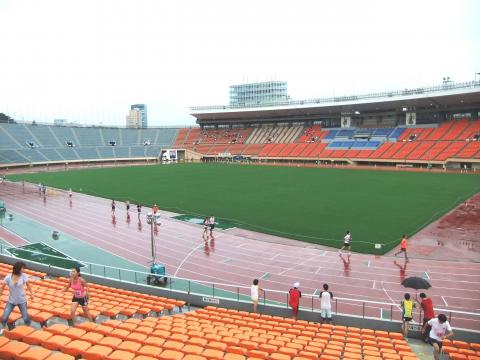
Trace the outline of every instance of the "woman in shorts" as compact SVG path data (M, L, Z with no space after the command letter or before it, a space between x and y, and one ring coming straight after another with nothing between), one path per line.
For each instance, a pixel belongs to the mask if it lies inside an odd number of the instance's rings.
M447 317L443 314L439 314L437 318L434 318L425 323L423 327L424 332L428 326L432 327L429 333L429 343L433 346L434 350L434 359L438 360L441 352L443 341L444 340L454 335L451 327L448 321L447 322Z
M350 244L351 240L351 236L350 231L347 230L345 235L344 238L344 243L342 247L339 251L339 254L342 254L342 250L347 250L347 255L350 256L351 245Z
M215 227L215 220L214 216L210 216L209 221L210 233L210 237L213 238L213 231Z
M112 200L111 205L112 214L116 214L115 213L116 204L114 200Z
M412 320L413 316L413 309L415 306L414 302L410 299L410 294L406 293L404 295L404 300L401 301L402 314L402 318L403 322L402 325L402 330L405 340L408 336L408 330L409 322Z
M73 295L71 307L71 318L73 325L75 322L75 316L78 305L82 307L85 317L89 319L90 321L94 321L92 316L89 311L88 302L88 295L89 291L87 282L81 277L80 268L76 267L72 269L70 278L68 284L58 293L64 293L67 289L71 288L73 291Z
M203 235L204 240L208 240L208 230L210 226L209 219L210 219L209 217L205 217L203 224L204 228Z
M130 208L130 203L127 199L126 204L126 211L128 215Z

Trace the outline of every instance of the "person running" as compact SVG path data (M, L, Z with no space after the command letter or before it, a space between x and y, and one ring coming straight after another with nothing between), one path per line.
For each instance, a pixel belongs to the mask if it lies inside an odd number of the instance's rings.
M432 299L428 297L425 293L420 293L421 302L420 300L419 302L417 297L416 300L419 304L421 307L423 311L423 327L430 320L434 318L435 317L434 313L434 309ZM425 331L422 332L422 334L424 342L428 342L429 340L429 334L431 327L427 324Z
M211 219L209 217L205 217L204 221L203 222L204 229L203 234L203 238L205 241L208 240L208 230L210 226L209 220Z
M5 287L8 286L9 290L9 294L2 317L2 326L0 330L0 335L3 333L10 315L16 306L18 306L25 325L29 326L31 322L28 312L27 303L27 299L25 293L25 285L30 293L30 297L33 302L34 298L33 291L28 278L23 272L26 267L25 263L20 261L13 264L12 273L5 277L0 288L0 298L2 295Z
M153 207L152 208L153 214L156 214L159 210L159 208L157 204L155 203Z
M125 204L126 204L126 211L128 215L129 213L130 207L130 203L128 199Z
M251 298L253 306L253 312L256 313L259 300L259 291L264 291L262 287L259 286L259 281L258 279L254 279L251 288Z
M40 197L42 194L42 188L43 188L41 183L39 183L38 186L38 190Z
M347 255L350 256L351 245L350 244L352 238L351 235L350 231L347 230L345 235L344 238L344 243L342 247L339 251L339 254L342 254L342 250L347 250Z
M396 256L401 253L403 252L406 261L407 259L408 261L407 250L407 245L408 241L407 240L407 236L404 234L402 237L401 243L400 246L400 250L393 255Z
M292 286L294 287L289 290L289 304L292 309L293 320L297 320L298 318L298 314L300 298L301 298L301 291L297 288L299 288L300 284L299 282L295 282Z
M72 189L70 188L69 187L68 195L71 200L73 196L73 194Z
M408 329L409 323L413 318L413 308L416 306L410 298L410 294L406 293L404 295L404 300L401 301L402 315L402 319L403 321L402 326L402 330L405 340L408 336Z
M213 231L215 227L215 218L214 216L210 216L209 221L210 232L210 236L213 240L214 235L213 237Z
M115 210L116 206L115 200L112 200L111 204L111 208L112 214L115 214Z
M142 208L141 204L137 204L137 212L138 218L140 221L141 212L141 208Z
M423 327L424 332L428 326L432 327L429 333L429 343L433 346L434 350L434 359L438 360L441 352L443 340L453 336L453 331L448 321L447 322L447 317L443 314L439 314L437 317L432 319L425 323Z
M68 283L63 289L59 291L60 294L64 293L67 289L71 288L73 291L73 295L71 307L71 320L74 325L75 323L75 316L78 305L82 307L84 314L84 316L93 322L93 318L89 311L88 302L88 296L89 290L87 282L81 277L80 268L78 267L74 267L71 272L71 275Z
M323 285L323 290L319 295L321 302L320 308L321 310L321 317L322 323L326 322L327 323L331 323L332 321L331 308L331 299L333 299L333 295L331 291L327 290L329 289L328 283Z

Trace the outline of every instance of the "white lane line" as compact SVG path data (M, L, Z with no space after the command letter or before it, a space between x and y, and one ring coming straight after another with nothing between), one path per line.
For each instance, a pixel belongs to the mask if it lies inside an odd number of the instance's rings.
M204 246L204 243L200 243L199 245L194 248L186 255L177 268L173 276L174 277L176 277L179 271L185 262L193 253L199 249Z
M372 288L375 289L376 281L375 279L373 282Z
M444 297L445 296L441 296L442 299L446 307L447 306L448 307L449 306Z

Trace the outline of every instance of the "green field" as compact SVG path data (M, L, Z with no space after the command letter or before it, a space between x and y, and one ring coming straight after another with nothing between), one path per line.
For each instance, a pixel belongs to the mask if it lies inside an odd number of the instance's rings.
M373 253L384 253L396 245L403 233L412 235L462 201L480 190L480 177L475 175L455 174L308 168L208 164L184 164L137 167L125 167L102 169L78 170L9 176L15 180L24 180L36 183L41 182L54 187L68 189L102 197L151 205L155 202L163 209L183 214L191 214L202 216L213 214L240 227L290 238L337 247L341 245L345 229L351 230L353 251ZM373 250L376 242L384 245L381 250Z

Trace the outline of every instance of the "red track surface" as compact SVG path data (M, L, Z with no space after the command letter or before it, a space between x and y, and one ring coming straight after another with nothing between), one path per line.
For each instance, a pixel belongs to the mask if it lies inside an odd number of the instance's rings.
M442 261L430 259L412 259L407 264L400 258L357 254L353 254L349 263L346 256L340 257L337 251L325 251L308 245L296 246L259 241L217 230L215 241L205 243L202 238L202 227L163 217L157 238L157 260L166 264L168 273L181 277L233 285L250 286L252 279L269 274L260 284L267 289L287 291L295 281L299 281L304 294L311 294L327 282L336 297L385 302L398 304L406 291L400 284L404 277L428 274L432 288L428 291L436 307L471 312L480 312L480 262ZM145 221L147 209L143 209L141 227L137 220L136 208L132 205L131 220L128 224L124 204L118 202L116 218L112 221L109 200L74 193L71 207L67 196L62 193L48 197L45 203L33 186L24 191L20 184L0 184L0 197L6 201L7 208L103 249L143 265L150 265L150 231ZM453 315L453 326L480 330L480 316ZM337 310L342 313L361 314L362 306L343 302ZM367 306L366 315L379 317L379 306ZM268 298L285 302L285 295L269 292ZM304 306L311 306L311 299L304 299ZM394 319L400 319L398 309L394 314ZM313 305L318 308L317 300Z

